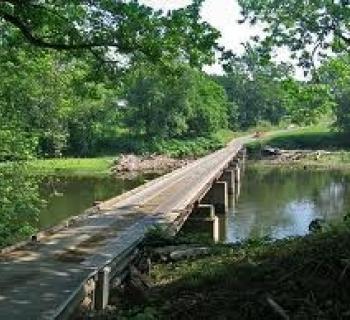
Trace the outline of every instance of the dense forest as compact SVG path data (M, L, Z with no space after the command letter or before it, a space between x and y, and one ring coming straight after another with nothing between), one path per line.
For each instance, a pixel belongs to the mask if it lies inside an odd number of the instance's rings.
M243 22L268 21L265 38L252 40L242 55L236 55L217 44L221 33L201 19L200 12L203 1L197 0L187 7L166 13L154 10L137 2L93 1L88 3L72 1L28 1L0 0L0 202L1 206L0 227L1 237L6 244L11 235L31 234L39 203L36 184L32 180L23 178L26 173L26 160L36 158L54 158L66 156L87 157L125 152L144 153L150 152L165 153L169 144L199 144L208 151L221 146L217 133L223 130L243 131L260 126L306 125L323 121L329 121L334 129L345 134L350 134L350 68L348 49L348 4L327 1L313 2L301 8L298 1L292 1L293 10L282 1L255 1L241 0ZM308 75L307 81L296 80L293 65L274 61L272 51L275 46L289 46L293 56ZM225 71L222 75L208 75L202 71L204 66L213 64L218 54ZM276 15L269 17L270 7L276 8ZM321 67L315 68L314 59L322 61ZM177 152L178 157L187 152ZM310 16L304 15L306 9Z

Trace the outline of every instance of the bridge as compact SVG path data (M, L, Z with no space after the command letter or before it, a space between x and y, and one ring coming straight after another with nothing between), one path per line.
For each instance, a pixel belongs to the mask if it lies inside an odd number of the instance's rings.
M217 219L214 212L227 210L228 193L234 193L235 184L239 183L240 173L240 162L238 158L244 156L243 145L251 139L246 137L233 140L228 146L171 173L149 182L144 185L96 206L83 215L72 219L57 227L53 230L39 234L37 239L15 249L2 252L0 256L0 318L13 320L68 319L84 299L89 301L91 308L102 309L108 304L109 284L122 282L137 249L149 229L157 225L161 225L172 233L176 234L188 218L203 219L212 226L214 241L217 237Z

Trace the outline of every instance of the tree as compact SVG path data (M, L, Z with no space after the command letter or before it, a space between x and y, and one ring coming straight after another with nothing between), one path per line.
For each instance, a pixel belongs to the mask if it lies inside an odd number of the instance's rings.
M345 54L335 58L330 59L319 68L318 73L318 78L320 82L329 88L332 93L334 97L335 107L334 109L336 118L335 125L338 130L346 134L350 134L350 58L349 54Z
M337 104L336 113L337 119L335 124L340 131L348 135L350 135L350 87L347 87L347 88L343 90L341 94L337 96L337 100L336 98Z
M152 61L158 61L169 57L182 59L194 65L200 65L213 62L214 51L217 46L216 42L219 36L219 32L207 23L200 21L200 10L203 0L195 0L190 6L165 14L160 11L155 11L149 7L139 4L137 0L129 1L102 0L82 1L45 0L41 1L0 0L0 31L3 36L1 41L16 45L19 39L37 47L61 51L65 50L77 54L82 51L88 51L100 60L105 61L119 63L139 55L143 56Z
M184 65L175 65L168 65L165 70L163 66L148 66L142 65L131 77L129 88L127 92L127 101L128 101L126 121L128 127L133 129L138 133L147 137L176 138L190 136L202 136L227 126L227 99L223 89L201 72Z
M23 164L12 162L1 166L0 169L0 205L1 209L0 222L0 247L8 245L34 234L37 226L39 212L42 202L39 197L39 191L38 184L35 178L31 177Z
M224 87L231 103L230 112L230 127L234 129L245 129L249 127L258 125L261 122L267 122L277 125L287 113L285 102L286 96L283 86L284 81L290 80L292 69L290 65L283 63L277 64L270 61L268 57L264 55L254 47L246 44L246 50L244 54L240 56L232 55L225 63L226 76L216 77L217 81Z
M300 65L306 68L310 68L314 66L314 61L317 57L322 58L330 49L336 52L347 52L350 45L350 0L292 0L288 1L280 0L239 0L239 4L241 5L243 18L241 22L249 21L252 25L260 21L265 28L266 37L260 41L265 47L280 46L288 46L293 52L293 57L298 57Z
M305 83L291 80L284 83L283 88L286 94L286 98L285 103L288 116L292 123L300 125L308 125L317 123L321 119L330 115L334 107L334 97L329 87L323 84L317 83Z

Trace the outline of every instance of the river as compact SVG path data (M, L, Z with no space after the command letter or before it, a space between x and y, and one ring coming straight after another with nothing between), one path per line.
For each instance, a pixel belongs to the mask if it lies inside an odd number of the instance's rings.
M220 215L220 238L226 242L235 242L249 238L269 237L275 239L280 239L285 237L306 235L309 231L310 222L317 218L323 219L327 222L334 222L342 220L343 216L350 211L350 174L335 170L305 170L301 168L279 168L273 167L259 168L248 168L245 173L242 184L238 201L230 209L228 215Z
M248 168L244 175L238 200L231 206L227 215L219 215L220 221L220 239L225 242L235 242L249 238L255 238L268 236L275 239L307 234L310 222L316 218L321 218L327 221L340 221L345 213L350 212L350 176L341 171L292 169L284 168ZM40 214L39 225L41 229L50 227L71 216L79 214L92 205L94 201L106 200L136 187L157 176L157 174L140 176L130 180L111 177L48 177L41 184L41 196L46 200L47 204Z

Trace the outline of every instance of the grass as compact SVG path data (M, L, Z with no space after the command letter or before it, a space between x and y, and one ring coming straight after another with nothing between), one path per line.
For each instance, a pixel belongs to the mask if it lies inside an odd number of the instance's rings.
M329 127L323 126L310 126L312 127L300 128L295 130L285 131L278 131L267 136L249 145L249 149L253 150L265 145L269 145L273 147L288 149L307 149L316 150L320 149L337 150L350 149L350 142L349 138L331 130Z
M350 237L349 227L344 225L313 235L274 242L251 240L241 245L219 245L209 257L173 263L160 263L153 266L152 275L155 286L149 291L145 302L135 306L134 302L124 301L125 310L117 319L269 319L347 319L350 315L350 249L349 245Z
M99 158L74 158L52 159L43 159L35 160L28 162L28 169L31 174L40 175L84 175L88 176L101 175L108 175L114 158L110 157L101 157Z

